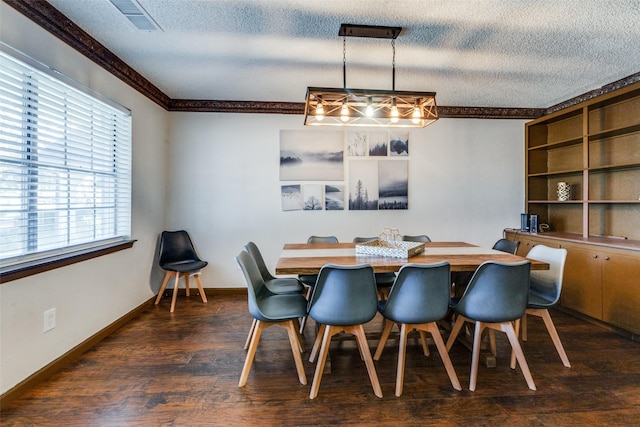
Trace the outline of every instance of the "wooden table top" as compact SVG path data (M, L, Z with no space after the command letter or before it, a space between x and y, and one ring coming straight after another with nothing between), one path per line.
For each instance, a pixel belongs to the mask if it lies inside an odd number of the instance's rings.
M368 264L372 266L375 272L396 272L404 265L409 263L424 264L430 264L445 261L451 265L451 271L475 271L479 265L486 261L509 262L517 262L527 259L522 257L491 249L477 246L463 242L426 242L424 252L409 258L397 258L355 254L355 243L339 243L335 244L321 243L316 244L298 243L286 243L276 265L275 274L280 275L317 274L325 264L347 265ZM531 269L544 270L549 268L549 264L531 259Z

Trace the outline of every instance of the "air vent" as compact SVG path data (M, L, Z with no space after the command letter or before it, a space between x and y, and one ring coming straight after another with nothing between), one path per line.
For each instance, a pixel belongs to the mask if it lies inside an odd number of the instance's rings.
M136 0L109 0L138 30L147 31L162 31L162 29Z

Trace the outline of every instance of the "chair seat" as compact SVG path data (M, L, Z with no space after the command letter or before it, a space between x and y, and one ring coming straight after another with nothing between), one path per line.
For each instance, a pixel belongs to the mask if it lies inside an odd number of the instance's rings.
M265 281L265 285L271 292L279 294L284 293L301 293L304 288L303 284L296 278L276 278L271 280Z
M298 278L303 284L307 285L312 287L315 286L317 279L318 275L299 275Z
M301 317L305 316L307 312L307 301L302 295L294 294L284 294L280 295L270 294L268 297L260 299L260 311L264 316L258 320L265 321L278 321L285 319Z
M187 272L194 272L199 270L203 268L208 265L208 262L199 260L197 261L186 261L166 263L162 264L161 268L165 270L178 272L182 273Z
M539 309L549 308L556 304L554 302L548 299L530 292L528 296L527 308L541 308Z
M396 277L394 273L390 272L386 273L375 273L375 275L376 285L379 287L392 286L394 282Z

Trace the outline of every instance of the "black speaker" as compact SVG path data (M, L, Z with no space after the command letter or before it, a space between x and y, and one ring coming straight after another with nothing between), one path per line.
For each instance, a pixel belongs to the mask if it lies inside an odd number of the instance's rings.
M529 229L529 219L527 214L525 213L521 213L521 231L528 231Z

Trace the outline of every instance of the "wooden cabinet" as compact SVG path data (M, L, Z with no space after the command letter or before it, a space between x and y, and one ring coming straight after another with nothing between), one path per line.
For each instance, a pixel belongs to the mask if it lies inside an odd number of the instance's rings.
M639 83L527 123L525 131L526 205L527 214L538 214L539 222L548 224L553 231L576 234L584 238L595 236L640 240L640 83ZM571 189L569 200L558 197L557 189L560 182L568 183Z
M537 234L508 229L505 232L505 237L511 240L520 241L518 255L525 256L532 247L538 244L554 247L567 248L567 256L560 305L596 319L626 330L634 334L640 334L640 247L633 241L620 241L615 247L611 243L611 239L601 238L575 238L575 234L554 232Z

